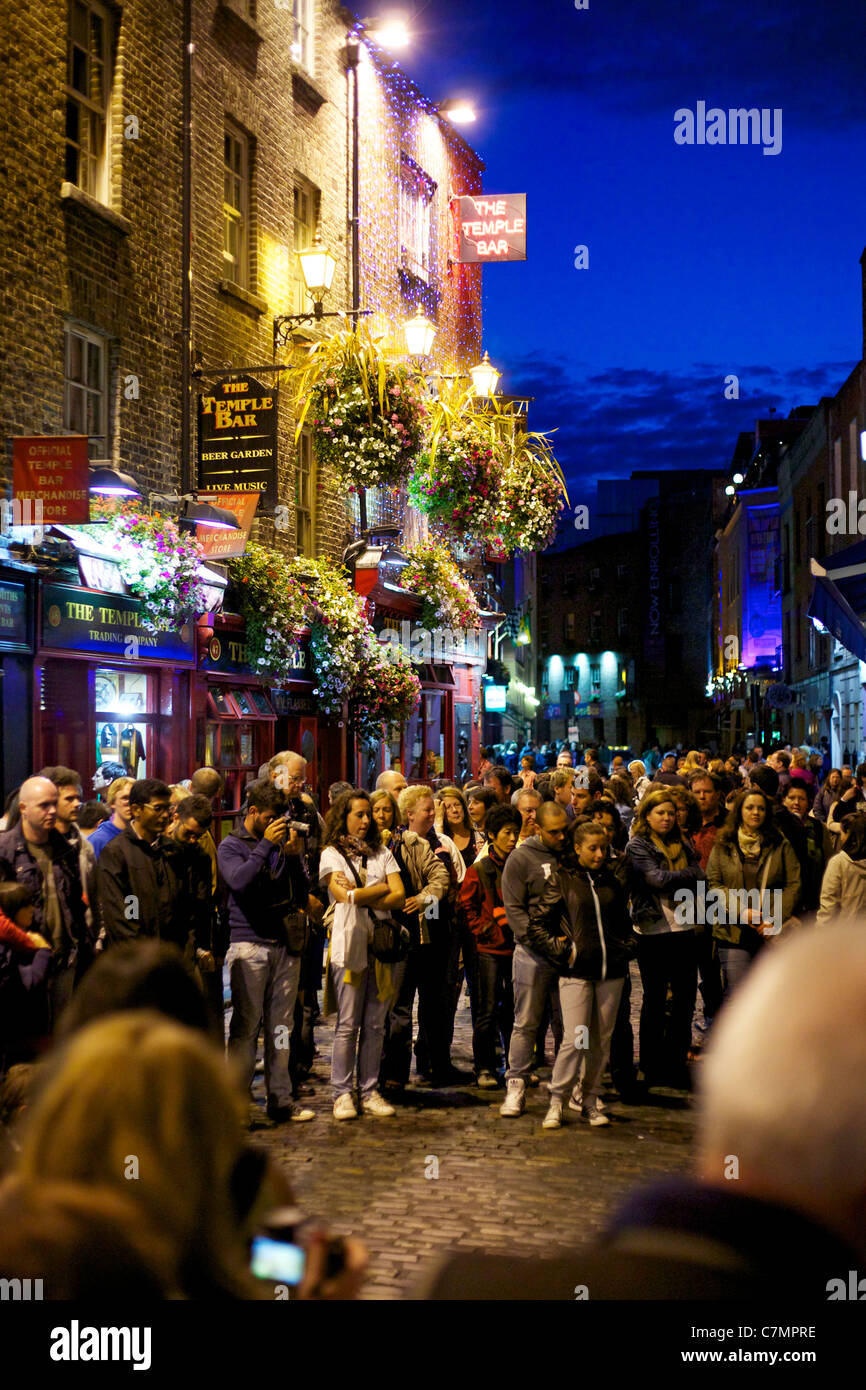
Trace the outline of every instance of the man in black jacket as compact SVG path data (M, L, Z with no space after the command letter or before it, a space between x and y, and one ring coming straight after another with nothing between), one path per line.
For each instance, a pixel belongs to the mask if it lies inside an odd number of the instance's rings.
M30 889L33 896L34 914L32 929L51 944L54 957L54 968L50 987L52 1018L56 1018L92 959L95 933L88 929L78 850L56 830L58 791L51 781L43 777L31 777L22 784L19 794L20 823L0 835L0 878L17 881Z
M514 1025L511 1038L506 1076L506 1097L499 1113L505 1117L520 1116L525 1108L525 1088L531 1073L536 1036L550 989L559 979L555 967L531 950L528 944L529 913L550 880L564 850L568 823L564 809L555 802L544 802L537 812L538 835L527 840L510 855L503 872L502 891L508 924L515 940L512 974L514 997Z
M205 795L191 795L176 805L174 819L162 846L175 884L174 909L175 923L179 931L188 932L191 926L196 965L204 974L211 974L216 968L213 947L216 901L214 892L211 860L199 843L213 822L211 801ZM183 949L187 941L175 941Z
M176 944L190 960L194 952L192 925L177 909L178 885L168 868L163 839L170 819L170 788L158 779L141 779L130 788L131 824L104 848L97 863L97 883L101 917L108 944L137 937L157 937Z

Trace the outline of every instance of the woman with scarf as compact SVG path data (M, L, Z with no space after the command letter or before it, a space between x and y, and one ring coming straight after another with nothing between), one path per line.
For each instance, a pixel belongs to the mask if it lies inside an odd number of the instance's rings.
M738 794L724 826L719 830L707 864L707 890L723 890L726 904L706 910L709 918L712 911L712 931L717 943L724 992L727 997L740 981L767 937L776 935L797 910L801 899L801 870L795 851L774 824L774 813L771 799L756 787Z
M640 1022L640 1066L646 1086L667 1085L689 1090L688 1056L697 984L697 943L694 912L697 884L705 878L694 849L684 840L677 822L677 806L667 786L650 791L639 804L626 850L632 915L643 994ZM670 991L670 1012L666 1018L667 991Z
M335 1099L333 1116L339 1121L358 1117L354 1097L356 1063L362 1111L378 1118L396 1114L377 1089L383 1045L385 1020L395 992L392 967L376 960L371 952L375 912L399 911L406 900L398 864L383 842L368 794L354 789L341 795L328 813L319 873L333 908L326 976L324 1013L338 1012L332 1058L331 1079Z

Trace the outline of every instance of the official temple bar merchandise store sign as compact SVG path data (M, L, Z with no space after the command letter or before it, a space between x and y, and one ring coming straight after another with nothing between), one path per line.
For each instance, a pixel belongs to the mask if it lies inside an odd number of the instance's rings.
M69 436L13 437L13 500L20 505L20 525L83 524L90 521L89 494L89 455L88 438L82 434ZM28 503L33 513L28 520Z
M236 517L239 529L228 530L199 524L196 528L196 538L201 545L208 560L219 561L244 554L260 496L259 492L205 493L198 491L197 496L198 502L223 508Z
M218 380L212 390L201 394L198 405L198 478L200 487L206 492L223 495L254 492L260 495L262 509L273 509L277 502L277 433L278 405L277 388L264 385L249 375L240 378L235 375Z
M193 622L185 624L177 631L150 633L143 625L142 606L139 599L66 585L51 584L44 587L42 606L42 644L44 648L90 652L103 656L111 655L129 660L134 656L143 661L150 659L192 663L195 655Z
M457 226L457 262L462 263L480 263L526 260L526 194L506 195L463 196L452 199L451 203Z

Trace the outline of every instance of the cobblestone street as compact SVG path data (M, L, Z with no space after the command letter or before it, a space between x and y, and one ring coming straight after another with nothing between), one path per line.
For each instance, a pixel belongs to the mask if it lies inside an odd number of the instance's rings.
M625 1106L612 1093L604 1098L613 1123L593 1130L572 1111L560 1131L542 1131L550 1069L541 1072L541 1087L527 1091L527 1113L518 1119L502 1119L497 1112L505 1092L482 1092L470 1084L449 1090L409 1088L395 1118L335 1122L328 1079L334 1019L317 1030L318 1054L311 1082L316 1092L303 1103L316 1111L315 1122L254 1130L251 1137L268 1147L286 1169L303 1210L327 1221L338 1233L358 1235L370 1250L371 1261L364 1298L403 1298L434 1255L448 1249L549 1257L593 1240L623 1196L637 1184L688 1169L695 1121L691 1105L682 1093L656 1091L647 1105ZM471 1068L471 1018L464 993L457 1015L453 1061L462 1070ZM636 1026L640 1003L640 978L633 966L633 1020ZM253 1094L263 1103L261 1077L257 1076Z

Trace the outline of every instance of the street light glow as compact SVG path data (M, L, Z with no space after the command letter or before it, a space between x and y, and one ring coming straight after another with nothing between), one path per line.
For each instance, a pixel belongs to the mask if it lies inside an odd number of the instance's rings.
M488 353L485 351L482 361L470 370L476 397L490 397L495 393L500 374L490 361Z
M380 46L390 50L400 50L405 49L409 46L411 39L407 23L403 18L395 16L375 21L371 21L367 28L368 35Z
M469 124L476 122L476 113L473 107L466 101L458 100L444 105L440 108L441 114L453 124Z

